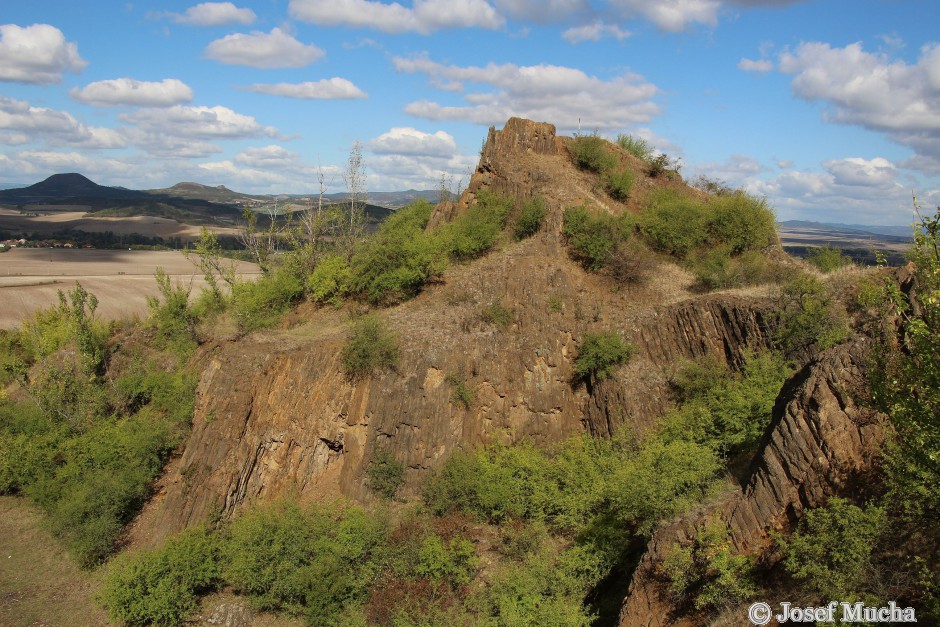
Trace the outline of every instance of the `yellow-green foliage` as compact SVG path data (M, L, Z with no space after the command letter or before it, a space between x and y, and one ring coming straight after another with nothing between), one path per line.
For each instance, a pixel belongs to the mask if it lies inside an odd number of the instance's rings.
M535 197L529 199L524 202L521 210L516 218L513 228L513 232L516 238L520 240L531 236L538 232L547 213L548 208L545 200L540 197Z
M505 227L512 207L509 199L498 196L485 189L478 193L477 202L451 222L438 230L437 236L450 256L457 260L466 260L478 257L490 250Z
M508 329L513 323L515 319L515 314L513 310L504 305L498 300L480 309L480 318L484 323L492 325L502 330Z
M566 208L563 218L563 233L566 238L571 256L589 270L597 271L608 263L612 254L619 244L628 238L632 229L632 222L630 216L626 215L616 218L609 215L592 212L581 206Z
M887 529L887 521L884 510L873 506L862 509L840 498L832 498L826 507L809 510L797 529L784 545L786 570L796 579L805 581L807 585L826 599L850 599L863 592L864 578L871 568L871 558L873 549Z
M724 456L732 456L754 449L770 423L771 413L780 389L794 368L775 353L766 352L759 355L751 355L741 372L730 373L724 365L715 360L705 360L685 366L675 376L673 383L681 395L682 405L666 414L660 431L666 441L691 440L717 451Z
M285 268L277 268L255 280L247 280L237 279L233 282L231 299L233 316L241 331L249 331L270 326L277 322L303 294L303 284L302 279Z
M698 277L700 285L708 289L739 286L778 279L782 271L765 259L761 252L777 240L775 218L765 200L739 192L711 196L705 199L672 191L662 191L653 196L649 206L640 219L639 229L650 246L685 261Z
M814 266L822 272L827 273L848 265L852 263L851 258L843 254L841 250L828 244L821 247L814 247L809 250L807 256L807 260Z
M303 509L289 501L251 510L231 523L222 551L224 580L237 590L248 595L258 609L284 610L292 614L304 615L311 624L341 624L339 618L346 607L360 602L379 569L379 550L386 543L388 524L382 517L370 515L358 508L323 505Z
M388 450L380 449L375 454L366 470L367 484L370 489L386 498L393 498L404 481L404 465L394 458Z
M348 263L340 254L327 254L321 258L314 269L310 274L307 281L307 290L309 298L314 302L323 303L338 304L341 300L350 291L353 275Z
M37 314L24 331L7 336L13 358L9 365L15 379L28 391L34 402L18 403L10 399L0 400L0 492L25 494L45 510L50 529L62 538L81 564L91 566L102 562L113 550L125 524L139 511L166 459L188 429L195 392L195 378L170 357L172 372L154 364L168 362L165 356L149 364L127 352L131 350L122 346L128 364L118 376L100 377L108 335L92 318L95 298L77 287L57 308ZM179 303L165 308L158 303L164 329L172 328ZM58 349L74 345L79 364L63 357L70 352ZM76 335L62 344L62 329L72 330Z
M94 315L98 302L95 295L87 292L79 283L67 295L60 290L58 294L58 305L38 311L33 317L25 322L21 342L33 360L51 355L73 341L79 352L81 368L86 375L94 374L101 366L105 357L105 343L108 333L106 326L95 320Z
M624 134L620 134L617 138L617 143L620 147L636 157L644 161L650 160L653 154L653 148L647 141L635 136Z
M628 361L635 351L635 347L624 341L616 332L604 332L600 333L585 333L580 346L574 366L575 375L580 379L603 380L612 375L616 367Z
M570 146L575 163L579 168L598 173L603 173L613 168L616 164L616 158L608 148L608 142L596 133L589 135L576 135Z
M634 180L633 172L628 169L622 169L618 171L611 171L606 174L604 183L607 193L613 198L620 201L624 201L628 199L631 194L633 188Z
M447 253L439 237L424 231L433 210L431 203L421 200L397 211L382 224L375 236L365 242L350 261L350 285L351 291L374 303L386 304L400 301L417 295L426 283L441 275L446 267Z
M221 579L219 538L203 529L195 527L172 538L159 549L145 550L135 554L119 556L108 568L99 600L105 607L112 622L128 625L182 625L187 615L196 608L199 596L214 589Z
M753 558L733 552L730 540L730 529L717 519L699 527L691 544L687 546L674 545L668 550L666 558L660 566L660 571L669 582L670 592L677 601L685 601L689 596L695 608L706 609L733 606L755 597L759 592L754 572L756 567Z
M819 280L809 275L801 274L793 278L782 287L779 300L778 313L779 318L775 335L775 341L782 350L789 354L814 347L818 350L824 350L844 340L849 335L850 331L844 319L844 313Z
M399 352L397 336L389 330L384 320L374 313L356 318L352 323L349 337L342 350L342 359L343 369L349 378L358 378L368 376L377 370L393 368L397 363Z

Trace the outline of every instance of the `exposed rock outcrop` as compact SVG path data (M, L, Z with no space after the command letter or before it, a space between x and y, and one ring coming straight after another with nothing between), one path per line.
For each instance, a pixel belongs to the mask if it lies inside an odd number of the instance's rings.
M856 402L854 395L861 389L867 356L865 338L859 338L853 344L840 346L827 352L795 374L781 392L774 413L774 419L748 481L740 491L727 497L714 507L700 510L658 529L633 577L619 620L622 627L697 624L692 618L673 616L674 607L665 594L657 569L673 545L689 543L699 525L716 517L728 523L734 551L760 555L769 547L771 531L788 530L805 509L823 505L830 496L844 494L869 471L883 439L883 418Z
M472 263L450 269L445 284L433 286L416 299L383 313L400 339L402 354L397 370L352 383L342 375L339 354L346 335L345 313L322 310L301 330L269 333L203 348L204 370L199 384L194 427L184 453L163 478L158 495L133 527L138 541L153 542L184 527L216 516L230 517L247 503L291 493L310 501L340 495L367 501L366 470L377 450L385 449L406 467L404 494L415 494L425 474L454 451L499 441L557 442L586 430L606 436L626 424L639 433L649 429L670 403L669 378L680 362L713 353L736 366L744 349L768 344L767 301L726 296L697 298L686 289L692 279L676 266L659 265L648 285L612 291L608 280L586 272L567 257L560 231L562 209L573 204L591 204L603 211L606 200L595 195L589 177L572 166L565 142L551 126L513 118L502 131L491 130L476 175L455 210L468 205L482 186L516 197L543 196L549 208L548 225L538 236L513 244ZM572 382L578 341L585 331L614 329L637 346L636 356L616 376L593 387ZM504 331L481 321L481 308L497 301L513 311L514 323ZM474 395L469 409L454 401L449 376L459 378Z

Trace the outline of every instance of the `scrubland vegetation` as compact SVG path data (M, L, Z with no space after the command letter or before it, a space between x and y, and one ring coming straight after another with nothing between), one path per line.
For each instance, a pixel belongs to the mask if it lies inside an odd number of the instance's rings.
M301 506L290 500L251 507L232 520L187 530L154 549L114 557L105 567L100 600L115 623L181 625L206 593L225 589L245 596L255 608L301 617L312 625L584 625L616 616L604 593L628 579L646 543L660 523L723 494L758 452L781 388L800 363L851 336L849 316L820 279L778 265L762 253L776 241L773 214L764 201L719 186L705 194L664 186L649 194L641 211L614 216L577 206L565 209L562 228L569 255L587 270L606 273L617 286L646 281L652 260L667 257L693 271L702 290L779 282L771 350L746 354L738 372L710 358L682 365L671 377L674 406L644 435L624 429L610 438L576 437L552 446L496 444L453 454L423 480L418 497L402 497L405 468L389 449L375 449L366 463L366 486L376 497L366 507L340 502ZM197 378L187 365L208 327L227 315L242 333L271 326L303 299L331 308L352 300L375 308L403 302L442 277L448 265L478 258L495 247L538 234L549 208L543 198L531 198L520 206L483 191L476 204L447 224L428 230L433 207L422 201L398 211L371 237L362 237L355 215L312 209L285 252L261 251L266 273L257 282L242 282L229 271L214 236L205 232L196 253L210 288L194 298L159 272L147 322L106 326L95 320L96 299L79 287L16 331L0 333L2 381L13 393L0 395L0 493L25 495L46 511L50 527L86 567L97 567L119 550L124 527L141 508L165 462L188 434ZM664 585L679 606L702 615L768 594L767 581L818 601L911 599L928 615L940 615L940 580L933 565L940 547L933 521L940 515L940 265L940 211L915 241L916 290L902 292L890 278L861 285L856 317L897 322L877 326L870 403L890 415L888 443L876 481L850 501L833 498L776 540L782 566L775 571L732 550L727 526L701 525L690 544L672 547L659 571ZM379 312L353 317L341 356L343 371L353 380L396 368L401 342ZM572 386L617 377L636 349L614 328L579 337ZM619 201L630 199L638 174L621 168L605 140L595 135L575 139L572 152L577 166L596 173L605 193ZM637 138L620 137L618 146L646 164L646 176L675 177L668 159ZM479 319L500 333L512 333L514 309L497 300L479 308ZM470 411L475 399L460 372L446 375L452 403ZM812 262L823 272L843 263L824 248ZM549 300L549 309L561 312L563 303Z
M133 624L150 620L181 621L198 594L226 586L246 594L255 606L305 617L310 624L372 624L429 625L445 620L463 624L588 624L598 610L585 600L606 578L625 575L640 543L662 521L724 488L723 467L733 456L755 453L756 440L770 421L770 408L789 370L780 358L768 353L751 357L742 373L732 373L715 361L687 365L674 377L679 403L654 433L642 438L624 434L608 440L583 436L548 449L523 443L454 454L424 485L422 500L407 507L395 523L383 507L363 508L332 503L302 508L289 502L260 507L216 529L189 531L156 550L117 560L109 569L103 599L113 618ZM387 499L396 494L403 469L388 453L380 452L368 467L369 488ZM618 336L599 336L600 352L626 359ZM484 563L489 563L488 585L479 585L476 578ZM727 594L730 583L715 581L715 594Z

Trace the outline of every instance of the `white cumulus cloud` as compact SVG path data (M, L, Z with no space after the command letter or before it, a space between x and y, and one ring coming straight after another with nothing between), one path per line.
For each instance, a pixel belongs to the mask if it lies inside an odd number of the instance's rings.
M313 82L293 83L259 84L251 85L243 89L255 92L301 99L364 99L368 97L366 93L350 81L343 78L336 77Z
M178 23L199 26L214 26L230 24L238 24L249 25L255 21L256 15L251 9L236 7L232 2L206 2L191 7L181 14L171 14L172 19Z
M317 61L326 54L323 50L312 44L304 44L279 28L275 28L269 33L255 31L249 34L232 34L211 42L207 47L205 53L206 57L226 64L241 65L258 68L294 68L303 67Z
M892 60L886 54L866 52L859 42L840 48L819 42L808 42L780 55L779 70L794 77L790 86L799 98L827 103L823 118L834 123L855 125L886 134L893 140L914 150L916 155L909 163L910 167L918 167L927 172L940 163L940 44L931 44L922 48L920 58L913 64L900 60Z
M348 26L374 29L389 33L413 32L427 34L443 29L479 27L489 29L499 29L506 21L486 0L415 0L410 8L396 2L389 4L373 0L334 0L327 2L320 0L291 0L289 6L290 15L296 19L324 26Z
M894 187L898 174L896 166L886 159L879 157L868 160L856 157L825 161L823 165L832 176L835 184L849 186L878 187Z
M193 90L179 79L165 79L159 82L140 81L129 78L119 78L93 82L83 88L73 88L69 93L75 99L99 107L117 106L126 105L152 107L166 107L191 101L193 97Z
M34 107L27 102L0 96L0 141L14 145L23 144L42 140L52 145L67 145L89 148L122 148L128 144L120 131L101 127L90 127L81 122L67 112L41 107Z
M207 139L232 139L262 136L274 136L278 133L273 127L261 125L255 118L238 113L224 106L207 107L203 106L178 106L162 109L153 108L140 110L119 116L121 120L147 132L159 133L171 136Z
M606 24L601 21L595 21L595 22L581 26L570 28L563 32L562 37L570 43L575 44L587 41L598 41L607 37L611 37L621 41L631 36L630 32L622 29L616 25L610 24Z
M686 30L690 25L696 23L708 26L713 26L717 24L718 12L722 4L717 0L660 0L653 2L646 0L609 0L608 5L625 18L633 18L640 17L648 20L664 31L679 32Z
M428 156L449 157L457 154L457 147L453 136L443 131L438 131L432 134L421 131L411 127L396 127L374 139L367 144L367 148L372 152L378 154L416 155Z
M580 127L588 129L620 129L647 122L660 113L660 107L653 100L660 90L639 75L628 73L606 80L588 75L579 69L552 65L520 66L513 64L490 64L486 66L457 66L440 64L424 56L408 58L396 57L392 61L399 72L427 74L433 85L445 82L478 84L490 90L465 94L466 106L446 106L427 100L412 102L404 109L409 114L432 120L462 120L487 125L503 124L509 117L519 116L540 121L551 121L565 131Z
M743 58L737 64L738 69L745 71L764 73L771 72L774 68L774 64L772 61L765 59L755 60Z
M46 24L39 24L23 27L13 24L0 25L0 81L8 81L35 84L50 84L60 82L64 72L80 73L88 63L79 55L77 45L66 41L64 34L56 27Z
M593 11L590 4L587 0L494 0L494 3L499 10L512 18L540 22L568 20L574 16L585 15L590 15Z

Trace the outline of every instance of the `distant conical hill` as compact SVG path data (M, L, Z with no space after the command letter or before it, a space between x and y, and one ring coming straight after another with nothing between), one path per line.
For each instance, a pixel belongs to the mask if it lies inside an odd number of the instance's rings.
M59 203L72 199L139 199L147 196L142 192L121 188L103 186L95 183L80 173L63 173L53 175L42 181L24 188L10 189L0 191L0 202L19 205L42 203Z

